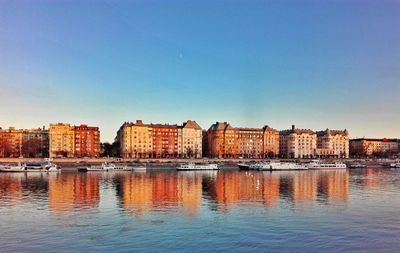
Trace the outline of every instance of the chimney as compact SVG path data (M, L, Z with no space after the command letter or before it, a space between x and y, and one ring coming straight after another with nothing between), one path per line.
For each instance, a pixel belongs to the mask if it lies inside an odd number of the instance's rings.
M295 130L295 125L292 125L292 130Z

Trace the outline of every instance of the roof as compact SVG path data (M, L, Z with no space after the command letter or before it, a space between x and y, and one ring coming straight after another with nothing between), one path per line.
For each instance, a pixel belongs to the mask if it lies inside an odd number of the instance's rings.
M184 128L188 128L201 129L201 128L197 123L196 121L188 120L188 121L183 123L182 127Z
M368 141L385 142L400 142L400 139L396 139L380 138L355 138L357 139L353 139L349 140L352 142L357 141Z
M211 125L212 126L208 129L211 130L222 130L231 129L232 127L226 122L216 122L215 124Z
M335 130L325 129L327 130L319 131L316 132L317 136L323 136L328 134L333 135L343 135L348 136L348 131L346 129L342 130Z
M309 129L287 129L289 130L284 130L279 132L280 135L284 135L297 134L315 134L315 132Z

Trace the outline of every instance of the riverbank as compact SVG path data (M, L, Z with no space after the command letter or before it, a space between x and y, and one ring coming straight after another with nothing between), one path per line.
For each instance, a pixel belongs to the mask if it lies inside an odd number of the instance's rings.
M199 163L216 163L224 165L235 165L239 163L253 163L267 160L269 159L213 159L209 158L187 159L136 159L112 158L55 158L51 161L59 165L99 164L106 162L111 163L127 164L134 163L141 163L150 164L153 166L164 166L169 165L173 166L190 162ZM332 161L332 160L350 163L356 160L369 167L379 167L386 166L395 161L388 159L366 159L362 160L351 158L347 159L322 159L320 160ZM43 158L0 158L0 163L14 163L30 161L35 162L43 161ZM275 159L273 160L288 161L292 161L296 160L298 162L305 163L310 161L312 159Z

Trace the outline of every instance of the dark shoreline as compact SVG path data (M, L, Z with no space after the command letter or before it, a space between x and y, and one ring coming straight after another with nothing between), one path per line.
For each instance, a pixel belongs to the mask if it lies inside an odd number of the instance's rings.
M106 162L120 164L145 164L150 167L173 167L190 162L199 163L216 163L225 166L235 166L239 163L252 163L269 160L294 161L304 163L308 162L313 159L212 159L208 158L194 159L133 159L111 158L55 158L51 161L63 167L77 167L81 165L87 165L100 164ZM334 159L330 158L328 159L319 159L325 161L340 161L348 164L357 161L368 167L385 167L395 160L361 159L352 158L346 159ZM0 164L14 163L30 161L43 161L43 158L0 158Z

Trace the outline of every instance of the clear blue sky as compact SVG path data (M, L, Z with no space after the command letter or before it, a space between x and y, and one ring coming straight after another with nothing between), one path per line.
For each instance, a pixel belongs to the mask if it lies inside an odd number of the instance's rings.
M320 130L327 128L348 129L352 137L400 137L400 1L299 1L224 1L212 0L190 1L186 0L98 1L14 1L0 0L0 127L32 128L55 122L85 123L100 126L102 133L102 141L112 141L120 124L142 118L145 122L178 123L193 118L205 129L216 121L228 121L234 126L260 127L267 124L278 129L285 129L294 124L299 127Z

